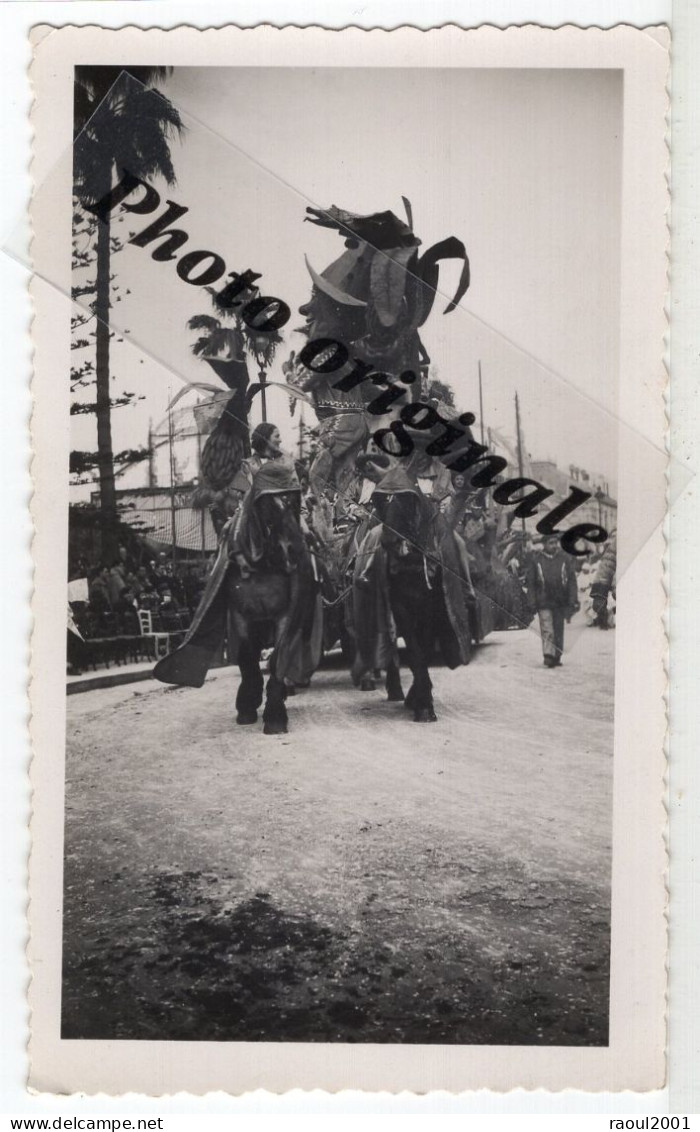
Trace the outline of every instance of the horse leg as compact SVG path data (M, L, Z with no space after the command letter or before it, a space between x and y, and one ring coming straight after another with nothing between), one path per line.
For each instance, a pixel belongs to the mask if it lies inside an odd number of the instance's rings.
M353 658L350 671L352 680L355 687L359 687L361 691L374 691L376 686L365 658L364 658L357 642L354 642L355 645Z
M432 684L426 663L422 663L417 666L414 680L415 694L413 706L413 716L414 722L437 722L437 717L433 707L432 693Z
M416 709L416 693L413 631L405 608L394 599L393 610L398 637L403 637L406 649L406 657L409 669L412 677L408 692L403 697L404 706L407 711ZM400 688L399 663L399 655L398 648L396 648L395 666L398 687ZM386 687L389 700L393 698L389 693L390 670L387 669Z
M408 599L396 592L392 596L392 608L396 625L397 636L403 637L406 648L407 660L412 676L412 682L404 700L404 707L412 713L415 722L431 721L432 701L430 697L430 682L424 657L425 653L421 646L420 627L415 624L415 612L418 603L410 599L415 595L408 595ZM397 691L400 689L398 654L395 662ZM387 669L387 691L389 700L393 698L389 692L390 671ZM426 689L426 678L429 684Z
M387 693L387 699L391 702L404 702L404 695L401 684L399 666L398 661L392 657L388 665L386 672L385 688Z
M257 709L261 704L263 696L264 682L259 663L261 650L247 638L240 642L238 660L241 677L241 681L236 698L237 723L241 725L250 725L257 722Z
M357 657L351 669L351 675L354 685L362 691L374 691L376 686L374 681L368 670L363 664L360 658Z
M288 729L288 718L285 704L286 690L284 682L276 676L276 656L274 652L270 659L270 673L267 685L265 708L263 714L263 720L264 724L263 731L265 735L286 734Z
M432 628L430 612L428 615L420 617L416 626L412 644L414 684L415 691L413 704L414 722L436 722L437 718L434 708L432 697L432 683L429 673L428 663L432 637Z
M408 661L413 677L412 683L404 702L406 708L413 711L413 722L437 722L432 699L432 682L429 675L427 659L429 654L428 650L429 632L420 632L426 626L405 625L405 629L401 634L406 642Z

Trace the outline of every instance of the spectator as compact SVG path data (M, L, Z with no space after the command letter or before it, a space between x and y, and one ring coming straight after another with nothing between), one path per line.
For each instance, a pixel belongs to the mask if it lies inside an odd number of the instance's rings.
M173 596L177 601L180 606L186 604L186 599L184 587L179 569L175 569L171 566L169 570L169 575L170 589Z
M538 612L544 661L544 665L549 668L560 666L564 645L564 621L568 622L579 607L578 599L577 576L568 554L561 550L558 536L549 536L544 539L542 551L534 556L530 563L528 575L528 599L533 609Z
M190 610L194 611L198 604L202 591L203 587L196 567L192 566L188 570L183 580L183 585L185 597L185 603Z
M138 603L133 593L127 587L121 593L118 604L115 610L119 614L121 630L128 635L138 635L139 631L138 612Z
M179 606L177 601L169 588L164 588L161 592L159 605L161 611L172 612L177 613L179 610Z
M154 588L150 584L141 592L139 604L141 608L146 610L155 611L159 608L159 597Z
M140 566L136 571L136 586L137 590L142 592L151 585L151 581L149 572L145 566Z
M139 585L136 574L132 571L128 570L125 572L124 579L125 587L135 595Z
M109 594L110 604L114 609L117 605L121 594L125 587L125 583L123 575L123 571L120 563L115 561L112 566L107 572L106 579Z
M109 573L108 567L104 566L91 572L91 578L89 586L89 600L91 611L98 615L105 613L111 610L111 600L107 580Z
M120 595L118 601L114 608L116 612L121 613L128 611L133 611L138 609L138 602L132 590L125 586Z

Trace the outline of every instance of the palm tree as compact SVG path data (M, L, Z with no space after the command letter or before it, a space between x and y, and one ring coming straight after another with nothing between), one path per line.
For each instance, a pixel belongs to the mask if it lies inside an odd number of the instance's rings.
M170 102L148 84L166 75L168 68L130 68L128 73L117 67L77 66L75 70L74 101L74 191L81 205L94 204L111 190L116 171L126 170L143 179L160 175L170 185L176 183L170 148L171 136L181 134L183 127L178 111ZM108 215L97 222L95 299L92 307L95 318L95 364L97 439L102 530L102 555L105 560L114 559L117 551L117 513L111 429L110 372L110 267L112 244L110 219Z
M188 321L188 328L204 332L192 347L193 353L211 362L224 351L228 351L228 358L244 362L246 353L255 361L258 367L259 382L249 388L248 395L249 404L255 394L261 393L262 419L266 421L266 370L271 366L279 346L284 340L277 330L261 331L246 324L239 313L221 301L221 295L212 287L206 287L216 313L223 318L233 320L233 325L226 326L220 319L207 315L195 316ZM258 288L253 286L243 294L248 301L258 293Z

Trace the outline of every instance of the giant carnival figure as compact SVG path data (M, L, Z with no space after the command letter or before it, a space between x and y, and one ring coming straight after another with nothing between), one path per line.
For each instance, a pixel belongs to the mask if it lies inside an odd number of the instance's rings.
M327 603L326 636L353 645L352 676L359 688L372 690L378 670L385 670L388 699L402 699L398 668L396 609L402 607L417 673L409 702L420 720L433 718L426 664L431 651L426 643L431 618L438 618L442 650L449 663L465 663L471 647L500 623L496 578L489 569L475 586L475 557L455 531L453 510L463 510L475 491L447 469L445 461L427 453L435 437L433 428L405 426L413 448L409 456L388 458L404 484L391 508L421 509L419 526L433 537L440 530L440 546L416 559L407 539L400 539L401 555L393 544L389 526L380 522L382 490L368 483L366 461L379 455L369 437L408 403L418 401L417 414L457 424L457 411L433 397L426 379L429 359L419 333L433 308L442 259L459 259L463 264L457 290L444 312L452 312L469 287L469 265L464 245L453 236L420 253L420 239L414 234L410 204L405 200L407 223L388 211L363 217L337 208L307 210L311 222L338 232L345 240L345 252L319 274L306 260L313 284L311 300L299 310L307 318L304 331L310 343L339 342L349 355L346 364L325 374L323 351L305 364L293 355L284 369L289 383L310 393L319 422L317 452L309 476L315 498L336 498L331 574L335 580ZM398 598L402 587L415 599L424 581L428 586L417 622ZM454 458L474 441L469 427L460 422ZM372 517L353 517L352 501L369 502L376 504ZM433 591L430 574L437 569L441 581ZM414 567L421 560L425 573L416 579ZM350 525L340 538L338 527Z
M492 601L474 588L474 557L454 527L454 518L473 493L466 484L460 489L445 463L428 454L431 431L416 423L409 459L375 447L369 437L405 404L446 424L445 413L424 402L428 356L418 335L434 304L440 260L459 259L463 265L457 290L445 313L454 309L469 286L469 265L463 244L453 236L419 254L420 241L413 232L410 206L406 200L407 224L390 212L361 216L337 209L308 209L310 221L343 235L346 251L319 274L308 264L313 283L311 299L302 309L309 348L324 338L346 350L347 362L324 373L323 342L310 357L306 348L283 365L289 393L312 402L319 421L305 499L291 463L279 458L279 434L268 425L250 448L248 412L257 387L250 386L240 328L228 329L209 316L197 316L189 326L206 332L194 347L227 389L213 389L220 413L202 452L202 477L214 501L210 505L219 537L219 550L204 593L183 644L157 664L153 674L163 682L198 687L227 635L229 659L240 666L241 680L236 702L238 724L254 724L263 696L260 650L273 646L263 719L265 734L287 731L285 696L289 684L306 684L319 662L323 645L343 641L356 685L371 691L379 669L385 671L388 699L403 702L396 643L403 637L413 680L405 701L416 722L435 721L429 667L438 650L449 667L469 663L472 645L493 628ZM470 430L453 429L469 445Z
M157 663L153 675L162 682L200 688L227 631L229 660L239 665L241 680L236 700L237 724L254 725L263 697L263 678L260 668L261 649L272 645L263 721L265 735L287 732L286 696L288 684L306 684L319 663L321 648L321 603L316 570L301 526L301 489L294 471L286 460L271 460L254 471L248 494L222 533L217 557L191 626L181 646Z
M325 210L307 208L310 222L338 232L344 239L346 251L319 274L306 260L313 284L311 298L299 311L306 319L304 332L310 342L328 339L341 343L348 353L348 363L330 373L321 373L322 359L317 358L313 368L306 367L293 355L286 368L289 381L310 393L318 420L318 451L310 471L310 483L315 495L346 494L355 475L355 459L368 443L370 423L391 407L399 381L410 399L420 399L419 375L430 361L418 333L431 312L438 282L440 260L457 258L464 263L457 290L445 313L454 309L469 286L469 264L463 243L452 236L419 253L421 240L414 234L410 204L404 199L408 223L388 211L362 216L332 206ZM361 362L366 376L355 384L350 379L344 388L337 387L351 372Z

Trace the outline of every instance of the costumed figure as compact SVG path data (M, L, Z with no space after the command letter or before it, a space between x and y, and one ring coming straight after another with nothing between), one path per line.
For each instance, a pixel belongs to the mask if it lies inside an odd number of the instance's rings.
M381 526L369 532L364 541L362 559L356 572L355 585L360 598L362 586L375 576L385 588L397 636L404 638L413 681L405 700L416 722L433 722L436 718L432 698L432 684L428 669L438 648L447 666L453 668L470 661L474 629L472 587L464 572L464 555L457 536L443 514L421 491L403 467L396 465L386 473L374 490L372 501ZM371 634L362 622L361 604L358 600L356 607L356 627L358 642L371 642ZM366 602L367 617L373 617L377 607ZM387 684L389 699L399 698Z
M228 492L231 498L232 514L235 513L251 487L255 472L270 460L285 459L281 449L281 435L276 425L271 422L260 422L250 435L250 446L253 455L243 458L228 487Z
M615 617L616 543L616 530L613 530L601 556L590 589L590 596L593 617L592 624L601 629L605 630L614 627Z
M326 339L341 343L348 353L348 362L329 373L318 372L325 361L322 352L313 359L313 370L290 358L294 378L311 396L318 419L318 451L310 471L311 488L317 495L345 494L353 479L355 458L365 446L379 416L389 409L394 397L389 387L403 386L408 400L420 398L419 374L429 361L417 332L431 312L436 292L440 260L455 258L464 263L456 294L444 313L453 310L466 291L469 283L469 264L463 244L452 236L419 255L420 240L413 232L410 204L404 199L408 224L389 211L362 216L332 206L326 210L307 208L310 222L336 231L345 239L345 252L319 274L306 262L314 284L310 301L299 309L306 319L304 331L310 342ZM365 363L361 376L338 387L354 370L357 362ZM376 404L383 391L388 395L386 405Z
M290 384L295 384L309 396L318 420L318 426L314 429L317 451L309 472L310 489L318 501L331 497L337 492L342 499L347 493L353 478L355 457L368 441L369 432L364 413L364 403L359 388L346 393L332 388L333 374L317 374L305 369L293 354L284 368Z

